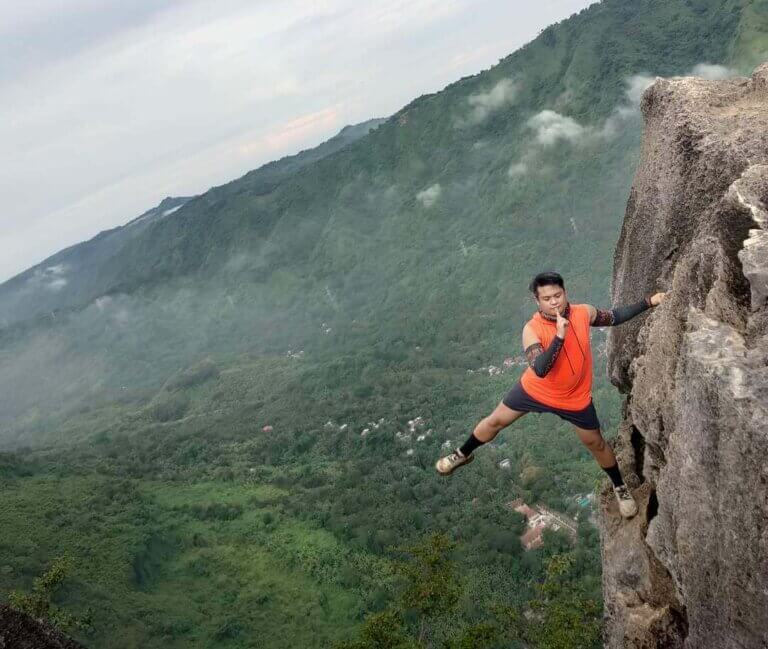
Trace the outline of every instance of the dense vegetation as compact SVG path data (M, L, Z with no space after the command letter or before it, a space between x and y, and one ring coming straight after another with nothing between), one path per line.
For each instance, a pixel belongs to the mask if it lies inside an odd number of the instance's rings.
M700 63L719 63L742 69L766 49L766 3L719 0L607 0L551 28L491 69L416 100L365 136L261 170L188 201L172 215L143 221L139 234L121 237L102 266L51 270L73 284L68 303L0 329L0 462L0 597L22 601L65 553L72 558L65 579L59 569L51 605L89 623L71 631L91 647L400 646L599 646L594 627L601 613L598 533L581 512L577 541L548 531L543 549L523 553L518 539L525 521L506 504L517 496L576 515L574 495L591 491L604 476L567 424L550 415L523 417L451 479L439 479L432 468L446 440L456 444L494 407L520 374L520 330L535 306L525 288L532 274L549 267L564 274L572 301L608 305L612 257L638 153L641 127L632 76L687 73ZM604 378L603 334L595 330L595 401L607 438L615 433L620 398ZM427 560L455 596L427 610L409 588L431 574ZM32 274L12 290L46 291L45 276ZM375 644L380 624L396 630L389 645ZM487 370L509 357L515 362L498 374ZM542 625L528 629L525 610Z

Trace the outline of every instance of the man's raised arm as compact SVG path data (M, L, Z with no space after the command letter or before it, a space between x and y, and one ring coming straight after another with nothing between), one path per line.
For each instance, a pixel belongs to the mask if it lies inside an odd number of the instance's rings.
M563 339L556 334L546 351L534 332L527 324L523 330L523 345L525 356L529 365L539 378L543 378L551 369L555 362L563 344Z
M591 305L587 305L590 312L590 325L594 327L613 326L621 324L631 319L651 307L656 306L664 300L666 293L657 293L649 297L646 297L641 301L627 305L617 307L611 310L597 309Z

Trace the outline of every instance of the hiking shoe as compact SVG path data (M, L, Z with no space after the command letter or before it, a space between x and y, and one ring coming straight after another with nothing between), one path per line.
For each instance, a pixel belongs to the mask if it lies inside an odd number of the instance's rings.
M468 457L463 455L458 448L456 450L447 456L438 460L435 466L438 472L442 475L449 475L457 468L462 465L470 463L474 460L474 454L470 454Z
M633 516L637 513L637 505L632 495L626 485L622 485L618 487L614 487L614 491L618 502L621 515L626 518L629 518Z

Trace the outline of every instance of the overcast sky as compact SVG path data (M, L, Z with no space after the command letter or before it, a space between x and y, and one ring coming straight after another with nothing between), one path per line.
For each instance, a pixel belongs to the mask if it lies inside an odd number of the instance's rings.
M386 0L366 3L355 0L182 0L28 0L0 5L0 283L62 249L136 217L166 196L193 195L236 178L266 162L317 145L348 124L390 115L414 98L489 67L536 36L541 29L591 4L593 0Z

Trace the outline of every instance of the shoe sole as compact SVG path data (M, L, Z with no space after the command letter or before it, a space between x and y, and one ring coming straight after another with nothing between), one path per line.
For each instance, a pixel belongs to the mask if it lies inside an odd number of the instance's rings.
M618 509L620 513L623 518L628 519L634 517L637 513L638 511L636 507L632 513L628 514L625 514L621 512L621 508Z
M455 465L450 471L446 472L442 472L436 467L438 474L442 476L446 476L450 475L457 469L462 466L464 466L470 463L474 460L474 455L472 453L466 461L460 464Z
M638 510L637 504L635 503L633 512L629 514L624 514L621 510L621 504L618 498L619 497L616 497L616 501L618 506L620 515L624 518L627 519L634 517L637 514Z

